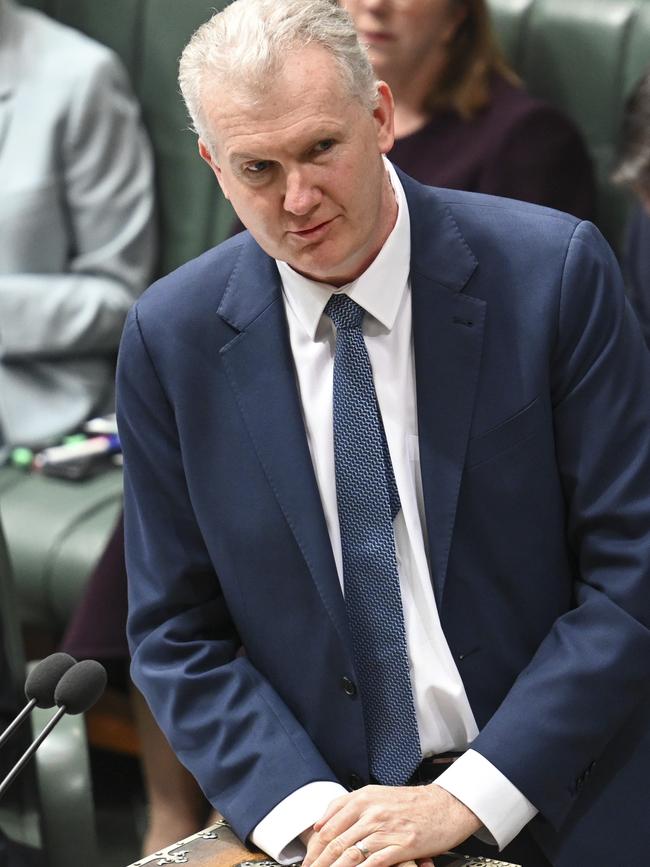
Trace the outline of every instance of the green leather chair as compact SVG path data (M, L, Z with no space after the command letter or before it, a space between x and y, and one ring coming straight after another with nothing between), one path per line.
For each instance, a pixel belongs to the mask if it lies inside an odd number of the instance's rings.
M4 468L0 473L0 501L16 584L18 613L23 624L48 631L54 639L62 632L83 591L90 571L101 555L119 515L122 501L122 470L114 469L100 476L81 482L71 482L43 477L12 468Z
M620 248L622 233L629 202L626 194L613 186L609 180L614 161L624 102L630 90L650 62L650 0L489 0L496 31L506 55L533 94L545 98L565 111L582 131L595 166L598 184L598 224L615 248Z

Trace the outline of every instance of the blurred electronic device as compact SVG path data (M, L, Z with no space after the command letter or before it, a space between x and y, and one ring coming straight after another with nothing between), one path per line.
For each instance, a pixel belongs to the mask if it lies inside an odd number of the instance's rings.
M32 464L33 469L46 475L72 480L82 480L105 470L114 465L115 457L120 454L121 448L119 438L114 434L88 437L82 440L76 440L44 449L35 455Z

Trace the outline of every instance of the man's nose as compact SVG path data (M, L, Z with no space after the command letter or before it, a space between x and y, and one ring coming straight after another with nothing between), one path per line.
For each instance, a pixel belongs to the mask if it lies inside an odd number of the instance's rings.
M322 201L322 193L308 170L301 169L290 172L287 176L284 200L284 207L285 211L302 216L307 214Z

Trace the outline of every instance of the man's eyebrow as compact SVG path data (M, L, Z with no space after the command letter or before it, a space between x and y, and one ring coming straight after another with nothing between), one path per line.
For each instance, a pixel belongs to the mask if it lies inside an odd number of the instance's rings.
M241 152L234 152L228 155L228 161L232 164L237 162L253 160L259 161L257 160L263 159L257 155L251 153Z
M328 128L321 131L316 132L312 135L305 137L305 143L301 147L301 151L306 155L315 146L320 142L332 139L337 139L343 134L343 130L339 127L333 125ZM237 151L227 155L228 162L232 165L243 162L252 161L267 161L272 162L271 158L262 156L258 153Z

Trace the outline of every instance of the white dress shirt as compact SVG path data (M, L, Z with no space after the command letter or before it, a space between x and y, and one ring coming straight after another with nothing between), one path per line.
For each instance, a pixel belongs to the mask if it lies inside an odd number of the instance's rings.
M345 292L366 311L363 330L402 508L394 522L395 544L414 702L423 756L454 750L466 752L435 781L474 811L489 833L482 838L504 847L537 812L531 803L485 758L467 747L479 732L459 673L441 627L428 565L425 516L420 468L413 345L411 324L410 255L410 220L404 192L391 164L385 161L399 209L396 224L376 259L357 280L339 289L304 278L285 263L278 261L290 338L307 437L341 587L345 591L335 482L332 393L336 334L332 321L322 313L332 292ZM346 791L341 785L322 781L303 786L275 807L253 830L252 841L283 864L303 857L305 848L295 837L321 817L330 801ZM429 375L446 375L442 370Z

